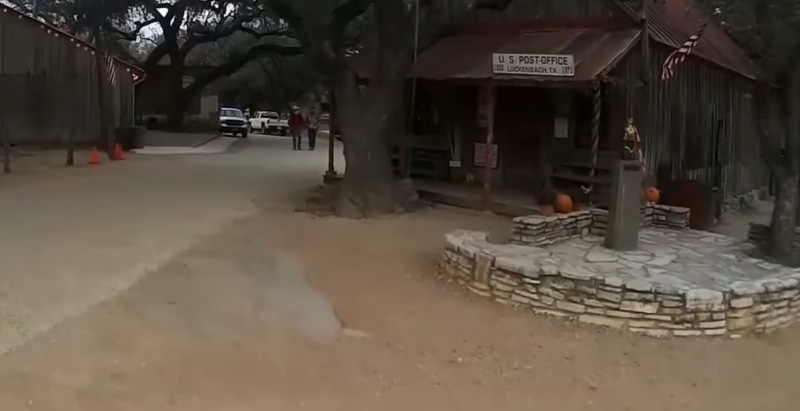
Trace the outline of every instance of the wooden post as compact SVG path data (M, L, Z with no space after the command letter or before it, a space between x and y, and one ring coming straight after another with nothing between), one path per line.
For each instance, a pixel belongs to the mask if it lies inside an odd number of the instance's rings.
M588 186L585 190L588 196L588 202L590 206L594 206L595 192L594 179L595 181L600 135L600 125L602 114L602 87L600 81L593 87L593 112L591 134L592 139L591 152L591 160L592 160L589 178L589 182Z
M641 31L641 41L642 73L642 78L646 86L650 81L650 57L649 34L648 11L649 4L653 0L642 0L640 19Z
M0 138L2 138L3 156L3 173L7 174L11 173L11 152L9 139L8 134L6 130L5 124L0 124Z
M67 153L66 166L74 166L74 162L75 130L75 126L71 124L69 131L68 139L67 144Z
M333 91L330 91L328 97L328 113L329 115L328 120L329 136L328 159L328 165L326 173L326 177L333 178L336 174L334 160L335 162L335 131L337 123L337 112L335 104L335 95Z
M491 203L491 192L492 162L493 152L492 148L494 137L494 124L496 96L495 97L496 92L494 84L490 84L487 89L486 95L487 121L487 129L485 153L485 160L484 169L485 173L484 178L484 206L489 211Z

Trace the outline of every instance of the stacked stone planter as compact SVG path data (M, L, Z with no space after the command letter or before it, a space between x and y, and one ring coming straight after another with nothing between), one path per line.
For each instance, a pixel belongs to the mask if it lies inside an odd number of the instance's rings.
M657 204L653 204L647 206L652 209L652 222L650 226L655 227L660 227L676 229L685 229L689 228L690 216L690 211L688 208L664 205Z
M764 248L768 245L770 226L762 224L751 223L748 232L748 242L756 245L759 247ZM800 228L795 230L795 234L793 246L800 252Z
M590 234L604 237L607 232L608 214L608 210L598 209L592 209L591 212L592 218L592 222L590 226Z
M551 216L527 216L515 218L513 222L512 235L511 239L512 243L536 246L550 245L573 238L590 234L600 236L605 236L607 229L608 211L600 209L592 209ZM687 229L689 225L690 212L688 208L661 205L649 203L641 208L641 228L654 227L677 229Z
M528 309L536 313L568 318L578 322L620 329L653 337L740 336L745 334L770 332L800 320L800 270L781 269L777 277L750 282L734 282L725 290L669 288L640 279L626 281L614 276L600 276L580 265L562 260L541 247L511 244L505 245L489 244L486 233L461 231L446 234L446 246L439 268L474 293L506 305ZM557 219L571 225L585 217L581 214Z
M513 222L512 241L517 243L538 246L553 244L572 238L588 234L592 221L592 214L589 210L551 216L532 216L515 218Z

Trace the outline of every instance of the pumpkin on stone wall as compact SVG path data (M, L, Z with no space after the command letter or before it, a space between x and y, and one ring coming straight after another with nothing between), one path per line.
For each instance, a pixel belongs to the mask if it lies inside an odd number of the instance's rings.
M565 194L558 194L555 199L554 206L554 211L557 213L567 213L572 212L574 207L573 202L570 196Z
M658 203L658 202L660 198L660 192L654 187L648 187L644 192L644 196L647 201L651 203Z

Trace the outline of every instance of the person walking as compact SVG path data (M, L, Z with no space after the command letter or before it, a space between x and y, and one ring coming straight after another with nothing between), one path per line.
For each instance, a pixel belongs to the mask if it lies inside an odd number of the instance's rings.
M319 124L320 119L318 114L316 108L312 108L309 114L308 119L308 138L309 150L311 151L315 150L316 140Z
M306 125L305 119L300 111L298 106L293 106L288 120L288 124L293 141L293 151L302 150L302 134Z

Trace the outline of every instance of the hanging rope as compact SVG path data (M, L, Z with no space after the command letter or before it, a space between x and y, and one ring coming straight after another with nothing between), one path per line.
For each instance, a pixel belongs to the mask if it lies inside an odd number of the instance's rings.
M591 206L593 202L592 195L594 188L594 181L596 173L597 160L599 147L600 132L601 110L602 96L600 83L597 83L593 90L593 113L591 127L592 138L591 155L591 166L589 174L589 181L588 186L583 186L582 188L585 194L589 195L589 202Z

